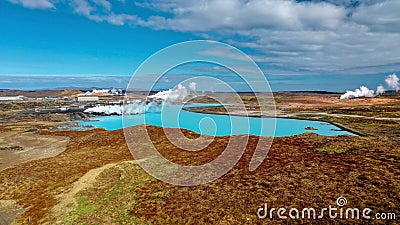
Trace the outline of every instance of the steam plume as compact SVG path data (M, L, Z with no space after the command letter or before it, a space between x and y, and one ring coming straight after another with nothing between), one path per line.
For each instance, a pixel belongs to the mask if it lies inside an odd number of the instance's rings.
M360 88L353 91L348 91L340 96L340 99L345 99L363 97L374 97L378 95L382 95L386 90L384 86L383 85L379 85L376 92L364 86L361 86ZM386 77L385 81L388 87L391 88L396 89L394 90L399 91L400 89L399 79L395 73L392 74Z
M377 88L376 95L381 95L386 91L383 85L379 85Z
M190 90L195 91L196 91L196 83L195 82L191 82L189 85Z
M186 88L186 87L181 84L179 84L175 90L170 89L166 91L162 91L150 96L148 96L149 99L153 99L166 101L174 103L174 102L178 102L182 101L188 96L188 92Z
M348 91L344 94L340 96L340 99L359 98L357 97L375 97L375 91L368 88L364 86L359 87L361 88L354 90L356 91Z
M159 111L161 110L160 105L155 102L143 103L145 102L133 102L135 103L131 103L123 105L114 105L98 106L86 109L84 112L87 113L95 114L110 115L118 115L127 114L131 115L138 114L142 114L148 111Z
M182 102L186 98L187 98L189 94L185 86L179 84L176 89L170 89L166 91L162 91L147 97L150 101L145 102L139 101L123 105L114 105L98 106L86 109L84 112L87 113L108 115L137 114L142 114L146 112L153 111L161 111L161 106L160 102L163 103L175 103ZM189 86L190 89L194 91L196 90L196 83L192 82Z
M399 91L400 89L399 79L395 73L392 74L386 77L385 82L387 83L388 87L395 89L397 91Z

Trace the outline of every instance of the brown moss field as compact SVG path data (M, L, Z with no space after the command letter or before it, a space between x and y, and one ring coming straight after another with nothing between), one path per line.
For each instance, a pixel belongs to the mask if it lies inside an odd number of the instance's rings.
M383 118L399 118L400 106L398 96L377 98L378 100L360 100L332 103L334 96L312 97L280 95L276 96L278 109L297 118L317 119L338 123L364 133L369 136L343 136L327 137L309 133L289 137L275 138L267 157L255 171L250 172L248 167L259 138L251 135L242 159L223 177L204 185L189 187L174 186L160 181L147 174L134 160L127 146L123 130L109 131L98 129L83 131L61 131L41 129L34 135L70 139L64 151L53 157L24 162L0 171L0 218L0 225L15 217L14 224L221 224L398 224L400 216L400 157L399 120L379 120L369 117L378 115ZM326 216L322 219L278 219L276 213L273 219L258 219L256 212L266 202L269 208L298 208L311 207L318 209L336 205L336 198L344 196L348 202L347 207L363 209L371 208L373 213L388 212L397 214L395 220L330 219ZM145 126L153 142L162 155L177 163L185 165L200 165L218 157L227 145L230 137L218 137L204 150L197 152L182 151L171 144L160 127ZM1 132L10 132L10 124L0 124ZM197 134L183 129L184 134L190 138L198 138ZM338 114L358 115L363 117L340 116ZM132 127L131 132L140 131L139 127Z

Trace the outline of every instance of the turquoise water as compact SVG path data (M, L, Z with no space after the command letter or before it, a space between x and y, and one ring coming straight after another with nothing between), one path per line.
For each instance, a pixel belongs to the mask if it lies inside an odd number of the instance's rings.
M92 118L92 121L77 121L83 125L90 125L99 128L103 128L107 130L115 130L130 126L146 124L168 128L181 128L193 131L197 133L213 136L223 136L244 134L248 134L260 136L272 136L279 137L297 135L306 132L313 132L318 134L327 136L348 135L356 135L342 130L338 127L326 122L303 120L284 118L269 118L249 117L233 116L210 114L190 112L185 110L182 110L177 106L164 107L163 112L148 112L144 114L117 116L101 116ZM318 130L306 130L305 127L312 127ZM273 130L276 124L275 134Z

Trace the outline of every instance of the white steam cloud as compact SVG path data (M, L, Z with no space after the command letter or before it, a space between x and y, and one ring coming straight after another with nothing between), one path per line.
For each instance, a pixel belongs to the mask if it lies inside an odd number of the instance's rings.
M384 86L380 84L377 88L376 92L364 86L361 86L360 88L353 91L348 91L340 96L340 99L346 99L362 97L375 97L378 95L382 95L386 90ZM385 81L388 87L391 88L396 89L394 90L399 91L400 89L399 79L395 73L392 74L386 77Z
M383 85L379 85L377 88L376 94L379 95L381 95L386 91Z
M87 113L95 114L110 115L118 115L127 114L131 115L138 114L142 114L148 111L159 111L161 110L159 105L155 102L146 103L142 102L133 102L135 103L131 103L123 105L114 105L98 106L86 109L84 112Z
M148 96L149 99L153 99L166 101L174 103L183 101L188 95L188 91L187 91L186 87L181 84L179 84L176 89L172 90L173 89L170 89L166 91L162 91L150 96Z
M387 82L388 87L395 89L397 91L399 91L400 89L399 79L395 73L394 73L390 75L385 79L386 84Z
M195 82L191 82L189 85L190 90L195 91L196 91L196 83Z
M98 106L86 109L84 112L86 113L108 115L117 115L128 114L132 115L137 114L142 114L146 112L153 111L160 111L162 103L177 103L182 101L190 95L186 87L181 84L179 84L176 89L170 89L166 91L162 91L148 97L150 102L141 101L137 101L132 103L121 105L114 105ZM194 91L196 90L196 83L192 82L189 86L190 89Z
M375 91L368 88L364 86L359 87L361 88L354 90L356 91L348 91L344 94L340 96L340 99L359 98L357 97L374 97L375 95Z

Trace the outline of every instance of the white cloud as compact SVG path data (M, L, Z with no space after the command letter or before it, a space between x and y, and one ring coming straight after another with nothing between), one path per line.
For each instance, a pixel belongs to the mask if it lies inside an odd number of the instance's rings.
M112 6L110 2L106 0L74 0L70 2L70 6L72 7L75 13L82 15L88 18L97 22L101 22L105 21L111 24L121 26L127 23L132 23L138 19L136 15L131 15L123 13L114 13L112 10Z
M74 0L70 3L73 8L74 8L74 12L79 14L84 15L88 17L91 15L92 11L96 10L95 9L94 7L90 6L88 1L84 0Z
M319 73L374 73L398 71L400 58L400 45L396 44L400 38L400 1L394 0L379 1L371 0L356 1L352 0L338 0L297 2L293 0L253 0L243 1L239 0L225 1L187 0L189 1L164 1L137 3L140 7L144 7L173 14L168 17L154 16L140 20L140 25L152 27L156 29L170 29L185 32L192 32L215 39L226 41L236 46L256 50L252 56L257 62L275 66L286 67L292 71ZM214 54L219 53L229 55L221 51L213 50Z
M204 55L211 56L222 57L240 61L247 61L250 59L242 54L236 51L231 51L233 50L229 47L226 47L219 46L209 49L198 52L199 54Z
M118 25L122 26L123 25L127 22L132 21L134 21L138 18L134 15L122 14L114 14L114 13L105 17L105 20L110 23L114 25Z
M138 5L145 7L156 9L166 12L173 13L173 17L162 20L158 17L149 18L147 22L155 24L154 18L160 23L156 26L182 31L209 31L217 29L251 29L262 28L295 30L308 29L328 29L337 27L346 15L346 10L342 7L322 2L312 3L298 3L294 1L270 0L253 0L249 1L233 0L229 1L223 0L207 1L205 0L201 1L189 0L184 2L180 1L159 1L152 3L143 3Z
M19 4L26 8L39 9L54 9L55 7L51 0L7 0L10 2L15 4Z
M374 31L391 32L400 32L400 1L396 0L390 0L388 1L381 1L377 3L372 5L368 5L364 4L357 8L352 17L354 21L360 24L367 26L370 30Z
M311 73L315 74L328 73L377 73L398 71L400 67L400 45L397 44L400 39L400 0L321 0L300 1L290 0L216 0L212 1L204 0L166 0L134 2L130 0L123 3L125 5L145 8L153 13L147 17L142 17L126 12L119 12L111 0L71 0L70 5L74 12L97 22L107 22L114 25L128 25L148 27L157 30L162 29L193 33L199 36L230 43L252 54L253 59L262 65L272 66L277 71L289 73ZM50 0L8 0L20 4L30 4L50 8L54 7ZM235 57L220 49L212 49L204 54L223 54L228 57Z
M277 65L285 65L293 68L300 69L318 71L318 70L337 73L344 71L357 70L368 67L369 71L380 72L393 72L389 69L397 69L400 67L395 65L399 60L400 46L393 44L400 40L400 34L396 33L371 33L366 31L364 27L353 23L345 23L340 28L333 30L307 31L292 31L272 30L262 29L237 32L243 36L252 37L252 41L234 41L233 43L237 46L252 48L261 53L254 59L259 62L270 63ZM365 73L365 71L361 71L358 73Z
M108 11L110 11L112 6L110 2L106 0L93 0L94 3L98 5L103 7L104 8Z

